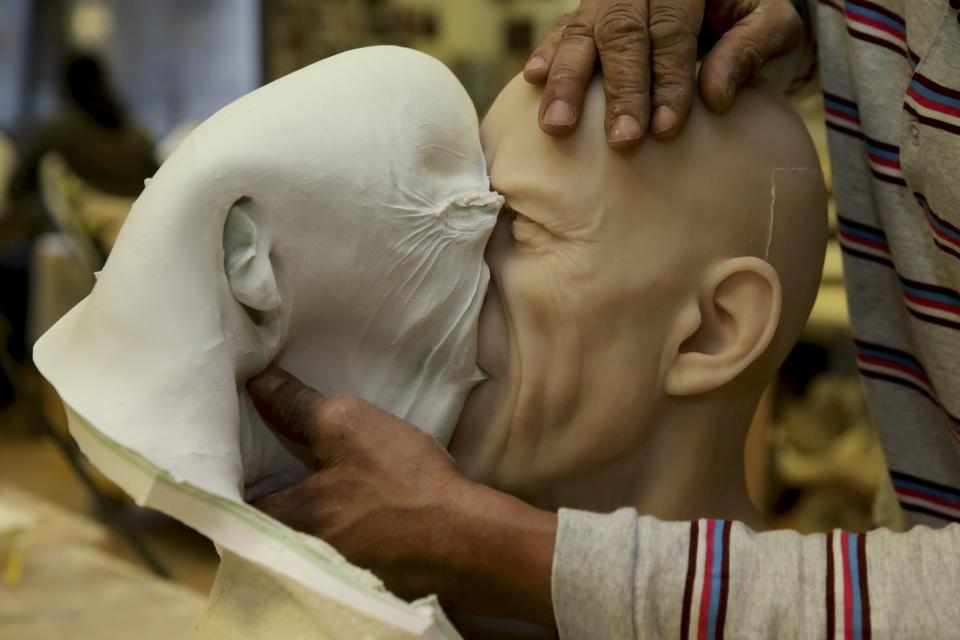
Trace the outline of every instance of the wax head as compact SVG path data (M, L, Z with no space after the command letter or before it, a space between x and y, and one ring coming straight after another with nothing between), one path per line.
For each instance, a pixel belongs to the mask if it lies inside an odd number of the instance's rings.
M648 140L632 153L609 150L603 131L604 98L599 80L591 86L578 130L566 139L550 138L535 127L540 91L517 78L503 90L481 125L481 135L493 186L508 199L486 253L493 279L481 318L478 363L492 377L471 393L451 448L462 468L473 477L528 496L556 479L603 467L643 445L652 426L679 407L753 404L799 334L815 298L825 243L825 192L816 154L799 118L782 99L763 86L744 91L731 113L721 118L696 103L685 133L667 144Z
M274 360L323 393L353 393L419 425L443 442L449 437L468 391L482 377L475 363L476 323L489 275L481 257L502 199L490 191L473 106L459 82L442 64L424 54L394 47L372 47L334 56L275 82L226 107L194 131L163 166L135 204L92 294L55 326L37 345L36 361L69 406L108 437L141 454L174 477L230 499L252 499L290 484L310 472L261 421L244 389L245 381Z

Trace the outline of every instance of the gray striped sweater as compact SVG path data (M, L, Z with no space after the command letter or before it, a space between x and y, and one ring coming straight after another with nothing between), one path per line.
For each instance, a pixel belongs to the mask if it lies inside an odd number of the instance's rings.
M805 536L792 532L754 533L741 524L711 519L690 523L663 523L626 508L608 516L561 509L553 572L553 600L562 638L960 638L960 402L960 17L960 0L818 0L814 9L840 240L857 356L874 422L879 430L899 502L916 526L904 534L881 530L861 535L842 531Z

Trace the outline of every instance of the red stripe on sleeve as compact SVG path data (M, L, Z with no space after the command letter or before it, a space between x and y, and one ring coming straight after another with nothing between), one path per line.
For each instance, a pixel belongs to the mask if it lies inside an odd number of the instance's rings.
M843 582L844 588L843 599L844 621L844 636L845 640L852 640L853 636L853 623L852 619L853 609L851 600L852 598L852 584L850 568L848 544L849 533L843 530L840 534L841 549L843 569Z

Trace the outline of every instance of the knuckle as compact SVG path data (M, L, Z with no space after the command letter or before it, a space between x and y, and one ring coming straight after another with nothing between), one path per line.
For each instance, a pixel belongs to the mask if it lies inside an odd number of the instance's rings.
M747 82L754 78L759 73L766 61L766 58L762 49L752 44L742 46L739 52L739 56L741 63L739 76L740 82Z
M561 94L574 101L578 101L578 96L583 90L592 73L592 68L588 70L586 66L580 66L570 61L555 61L549 75L550 88L557 94Z
M694 93L692 77L689 79L676 76L671 78L657 78L654 89L654 101L657 105L665 101L676 108L685 109L692 101Z
M551 70L550 78L550 82L555 90L566 95L574 91L584 80L581 73L575 68L570 65L554 65L558 68Z
M654 50L658 52L667 53L687 54L691 52L695 53L696 43L695 35L680 16L674 12L662 11L651 17L649 31Z
M595 34L597 46L611 53L622 53L631 51L635 47L639 47L649 40L648 26L631 4L620 2L605 11L598 21Z
M347 427L352 425L360 415L362 404L362 400L355 396L344 394L336 394L327 398L322 402L317 411L317 417L322 423L337 427Z
M577 15L574 11L563 13L551 33L557 34L558 39L569 24L575 20Z
M609 108L612 113L617 114L623 112L632 112L638 110L643 110L641 102L649 95L649 86L634 82L620 82L620 83L608 85L605 92L608 97Z
M654 83L656 87L661 88L669 87L674 88L687 88L693 86L695 75L695 62L692 56L687 64L684 58L686 52L676 52L680 59L663 59L664 55L670 55L662 53L654 60Z
M804 21L792 4L786 0L774 0L773 2L765 6L766 19L758 23L754 34L757 40L761 41L764 49L770 50L770 55L775 55L798 44L803 35L804 29Z
M282 409L281 416L282 421L286 424L299 429L313 419L313 414L316 404L317 394L307 387L299 386L289 394L287 401Z
M562 25L560 37L565 43L574 42L592 45L594 37L593 30L593 26L585 17L577 15L571 18Z
M642 109L643 103L648 97L650 89L650 74L644 70L638 69L633 66L613 65L608 63L604 65L603 87L608 103L608 108L617 113L623 111L632 111L636 109Z

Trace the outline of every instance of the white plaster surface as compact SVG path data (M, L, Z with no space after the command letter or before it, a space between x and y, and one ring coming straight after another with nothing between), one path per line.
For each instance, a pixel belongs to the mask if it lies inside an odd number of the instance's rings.
M489 277L482 254L503 198L490 192L473 105L451 72L425 54L394 47L370 47L341 54L289 75L229 105L196 129L161 168L135 204L91 295L69 312L37 343L34 360L67 404L72 430L89 456L139 501L177 516L238 556L254 560L337 600L414 633L453 633L432 601L409 607L384 591L377 580L351 566L323 542L291 531L244 503L293 483L308 473L291 444L282 441L262 423L244 390L245 381L273 360L324 393L352 392L423 428L446 445L469 391L483 377L475 362L477 320Z

